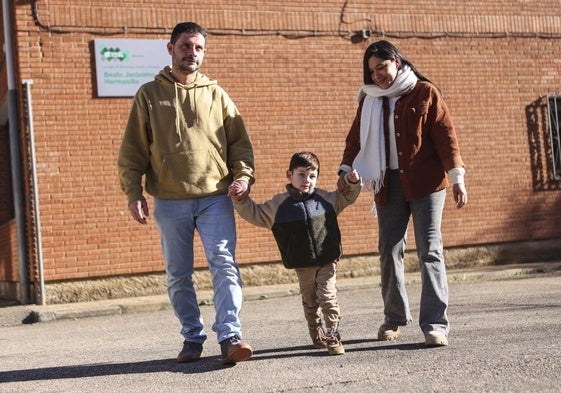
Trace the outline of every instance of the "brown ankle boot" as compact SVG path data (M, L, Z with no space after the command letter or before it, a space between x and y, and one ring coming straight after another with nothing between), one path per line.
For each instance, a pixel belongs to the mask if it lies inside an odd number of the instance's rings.
M330 328L328 328L326 334L327 348L330 355L341 355L345 353L344 349L337 326Z
M318 326L314 327L309 327L309 333L313 343L314 348L322 349L327 348L327 344L326 340L325 333L322 326Z

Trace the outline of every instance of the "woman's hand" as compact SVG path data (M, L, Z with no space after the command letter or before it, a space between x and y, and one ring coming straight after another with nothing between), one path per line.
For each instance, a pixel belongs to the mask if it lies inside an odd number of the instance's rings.
M356 170L350 171L352 172L347 173L347 180L351 183L355 184L359 182L360 181L360 177L357 171Z
M467 204L468 198L467 191L464 184L462 183L457 183L453 185L453 193L457 208L461 208Z
M339 190L343 195L347 196L351 194L351 189L350 185L346 182L345 178L347 174L343 172L339 175L339 178L337 182L337 186Z

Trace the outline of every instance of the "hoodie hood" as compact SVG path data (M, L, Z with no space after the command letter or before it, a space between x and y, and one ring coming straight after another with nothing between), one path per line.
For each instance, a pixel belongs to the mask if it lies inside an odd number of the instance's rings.
M165 85L172 84L174 88L175 96L175 101L173 106L175 109L175 128L179 143L182 141L181 125L184 120L189 128L200 123L200 119L193 115L198 113L197 102L197 89L217 85L217 81L197 71L195 80L189 84L182 84L178 82L172 74L170 66L166 66L159 74L154 77L156 81Z
M180 83L175 79L171 73L171 66L166 66L155 76L155 80L164 83L168 82L182 87L186 89L209 86L219 84L216 80L212 79L201 73L197 72L195 81L188 85L184 85Z

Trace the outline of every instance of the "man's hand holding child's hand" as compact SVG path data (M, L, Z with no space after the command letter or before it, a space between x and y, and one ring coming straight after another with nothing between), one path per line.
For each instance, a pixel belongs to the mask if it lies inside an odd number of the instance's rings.
M249 189L248 184L244 181L238 180L234 180L228 188L228 194L231 198L237 202L242 203L246 200L249 194Z

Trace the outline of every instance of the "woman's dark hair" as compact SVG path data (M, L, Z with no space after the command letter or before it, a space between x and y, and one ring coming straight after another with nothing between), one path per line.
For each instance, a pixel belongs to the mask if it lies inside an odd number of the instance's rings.
M196 23L192 22L183 22L177 24L174 28L171 35L170 41L172 44L176 42L180 35L184 33L193 34L200 34L204 37L206 42L207 34L207 30L202 27Z
M298 152L293 155L290 162L289 166L289 170L292 171L298 167L302 167L313 170L317 170L319 176L320 165L318 157L314 153L306 151L301 151L303 152Z
M405 64L409 66L419 80L426 81L432 83L430 80L417 70L415 66L401 54L397 48L391 43L385 40L381 40L373 43L366 49L363 61L364 84L375 84L371 76L369 69L368 61L372 56L385 60L395 60L396 58L400 59L401 64Z

